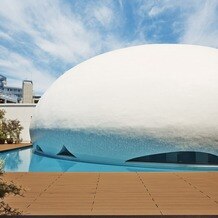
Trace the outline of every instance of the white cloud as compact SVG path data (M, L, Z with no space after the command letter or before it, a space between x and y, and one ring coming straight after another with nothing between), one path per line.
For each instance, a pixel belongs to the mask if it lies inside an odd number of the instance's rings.
M13 40L11 36L10 35L5 33L2 31L0 31L0 39L9 40Z
M116 21L115 16L111 4L104 4L100 1L99 4L90 4L84 5L84 10L89 12L86 17L81 13L73 11L63 1L53 0L39 0L35 1L31 0L0 0L0 25L5 29L5 33L0 34L0 37L7 37L7 32L9 32L15 36L25 35L19 38L25 46L27 44L26 37L30 42L32 52L40 63L40 59L47 57L47 59L65 64L71 64L72 66L99 53L119 47L119 39L114 36L106 35L105 36L100 27L90 25L90 24L94 18L103 28L109 28L113 27L112 23ZM24 62L28 59L23 60L24 57L19 56L19 60L16 60L17 64L13 64L13 73L10 69L10 64L17 58L15 54L13 55L8 55L7 60L3 59L0 60L1 66L6 68L8 76L12 76L12 75L18 79L24 79L25 75L23 69L28 68L24 71L32 72L33 77L41 83L35 86L38 91L46 90L48 86L43 82L43 78L46 77L45 81L48 80L53 80L52 72L41 76L41 82L39 77L40 73L34 66L33 61L30 65L30 57L27 62ZM108 38L108 42L104 40Z
M198 1L188 0L185 4L183 0L164 0L146 1L142 0L132 1L124 1L120 0L116 1L105 0L91 1L74 1L54 0L0 0L0 39L7 41L8 45L0 43L9 49L6 57L0 57L0 70L4 70L9 77L15 79L12 82L18 81L26 78L26 72L30 72L35 79L34 83L37 91L45 91L51 82L66 69L84 60L101 53L123 47L145 43L158 42L160 34L166 34L164 30L165 25L171 25L171 32L167 33L170 37L174 34L178 37L177 41L181 43L198 44L218 47L217 6L218 0L200 0ZM168 13L173 15L173 19L166 24L164 19ZM123 10L129 7L127 11ZM128 10L132 10L130 14ZM129 38L125 34L129 34ZM10 50L14 51L10 54Z
M99 22L104 26L106 26L110 24L112 22L113 18L113 12L110 8L103 6L98 8L95 8L94 12L94 15Z
M6 48L0 46L0 68L1 68L3 72L7 72L8 81L8 85L16 85L21 86L22 80L26 79L30 79L33 80L34 84L34 89L35 91L40 93L44 91L55 79L50 73L35 66L31 60L17 53L10 51Z
M183 43L195 44L209 46L218 48L218 1L216 0L212 0L208 1L205 1L199 9L194 13L189 16L185 25L185 31L183 36L181 37L180 42Z
M171 14L172 18L170 22L168 21L165 25L171 25L173 31L168 33L171 38L173 34L178 35L178 43L195 44L214 47L218 48L218 0L200 0L196 1L190 0L185 1L181 0L173 1L175 0L168 0L144 1L142 0L137 13L142 21L138 26L138 31L145 35L150 30L152 25L159 37L162 32L158 32L158 28L164 24L160 21L164 21L167 16ZM150 18L151 23L149 25L143 26L143 21L146 16ZM153 37L155 38L155 33Z
M41 50L52 56L68 63L72 63L74 64L97 54L105 47L105 40L102 40L102 33L101 29L89 25L93 18L100 23L103 28L110 28L118 24L118 19L114 19L116 15L111 4L104 4L101 2L98 4L87 4L84 9L87 13L86 17L83 17L82 14L72 12L68 7L68 5L63 4L63 1L53 0L42 1L42 0L35 1L25 0L2 0L0 3L0 14L8 21L4 23L4 27L10 29L17 33L26 33Z
M195 8L198 7L199 4L201 4L202 0L198 0L198 1L197 5L196 2L192 0L186 0L186 2L183 1L185 0L160 0L144 1L142 0L139 9L140 9L139 12L141 15L145 15L146 14L151 17L159 16L174 10L179 9L181 10L181 14L183 14L185 15L187 11L192 11L194 7Z
M91 46L94 39L92 31L86 29L81 19L73 14L68 12L68 9L58 1L14 1L3 0L0 4L2 9L0 9L0 14L9 22L5 22L5 28L12 29L17 33L26 33L34 42L40 49L52 56L59 58L63 61L70 62L74 63L79 61L81 58L86 58L92 56L94 52ZM99 33L95 33L96 36Z

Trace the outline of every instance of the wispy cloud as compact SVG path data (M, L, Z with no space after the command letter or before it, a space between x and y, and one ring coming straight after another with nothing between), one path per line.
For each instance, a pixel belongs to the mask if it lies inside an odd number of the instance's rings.
M189 16L185 24L185 28L184 35L181 36L180 41L180 42L185 43L202 45L214 47L218 48L218 1L216 0L210 0L208 1L204 1L200 6L194 13Z
M35 1L20 1L2 0L0 10L1 15L4 19L2 26L9 31L13 30L13 34L26 34L38 48L52 56L67 62L74 63L94 55L100 50L104 43L104 41L100 41L101 35L96 28L92 28L86 23L86 19L79 14L75 14L69 9L67 5L62 2L54 0L42 1L43 0ZM111 19L114 18L112 10L111 10L105 6L97 5L92 10L93 15L100 24L104 26L110 23Z
M9 82L10 85L22 86L21 81L24 79L32 79L34 82L35 89L39 92L43 92L55 79L55 77L51 74L40 68L34 65L34 64L31 59L29 59L17 53L9 51L9 50L1 46L0 47L0 65L1 71L6 73L9 78L8 82Z
M7 34L2 31L0 31L0 39L8 40L12 40L12 38Z
M73 1L63 0L0 0L0 69L14 85L26 78L33 79L35 90L38 92L44 92L53 81L66 70L84 60L101 53L123 47L140 44L149 43L185 43L206 45L214 47L218 47L218 0L197 0L199 1L188 0L185 2L182 0L134 0L91 0L85 1L77 0Z
M111 7L113 4L104 4L100 1L95 5L91 0L89 4L84 4L83 10L88 11L88 16L84 17L79 13L75 13L73 10L74 5L70 8L68 4L63 1L51 0L44 1L44 0L31 1L27 0L2 0L0 3L0 26L5 32L0 32L0 36L6 40L13 38L15 43L17 44L14 49L10 44L8 49L12 49L12 53L16 48L18 53L23 52L25 46L28 44L33 59L47 58L48 64L54 64L54 67L57 66L57 62L62 62L64 67L73 65L106 50L110 50L119 47L123 43L119 43L118 38L111 34L106 34L105 31L102 31L102 27L111 29L113 27L112 23L116 21L115 16ZM7 58L10 63L10 68L15 69L14 78L20 79L24 76L19 72L23 69L14 62L14 55L8 55ZM37 70L33 70L33 64L31 64L20 59L22 66L28 68L32 75L39 74ZM13 74L5 69L9 69L9 63L8 67L2 66L9 77ZM44 91L47 87L40 85L41 88L44 87ZM3 65L5 60L1 60ZM2 48L6 45L2 44ZM50 72L51 75L55 72Z

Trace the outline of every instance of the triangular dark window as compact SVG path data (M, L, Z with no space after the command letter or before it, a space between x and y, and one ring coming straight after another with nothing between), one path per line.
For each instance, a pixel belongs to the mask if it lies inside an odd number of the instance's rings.
M43 151L40 146L36 145L36 150L40 152L44 152Z
M75 157L64 145L61 150L57 155L64 156L68 156Z

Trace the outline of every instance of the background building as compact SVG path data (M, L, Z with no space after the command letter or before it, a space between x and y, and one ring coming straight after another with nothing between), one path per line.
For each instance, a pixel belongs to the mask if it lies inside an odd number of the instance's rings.
M22 103L33 103L33 85L32 81L28 80L24 80L23 83L22 88L23 94Z
M22 87L22 88L19 87L7 86L7 79L5 76L1 75L0 76L0 103L38 103L39 100L41 96L34 96L33 91L33 82L30 80L23 80Z
M15 99L16 99L17 102L20 102L22 98L22 88L15 87L9 86L5 86L4 89L4 94L12 97Z
M7 81L6 77L5 77L1 75L0 76L0 103L17 103L21 101L22 95L22 89L17 87L6 86L7 82Z
M7 79L4 75L0 75L0 109L2 109L6 111L5 117L8 119L18 119L24 128L21 133L21 138L22 142L30 142L29 128L32 115L36 105L38 102L41 96L34 96L33 93L33 82L29 80L23 80L22 87L22 88L19 87L7 86Z
M33 96L33 103L36 104L37 104L41 97L42 96L35 95L37 96Z

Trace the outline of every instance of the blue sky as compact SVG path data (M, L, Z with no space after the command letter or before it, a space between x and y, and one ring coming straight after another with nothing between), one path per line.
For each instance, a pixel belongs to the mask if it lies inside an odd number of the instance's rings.
M81 62L89 58L102 53L116 49L130 46L151 43L175 43L196 44L218 48L218 0L111 0L0 0L0 73L8 77L8 85L21 86L22 79L32 79L34 83L34 89L36 94L42 94L52 83L57 78L67 70Z

